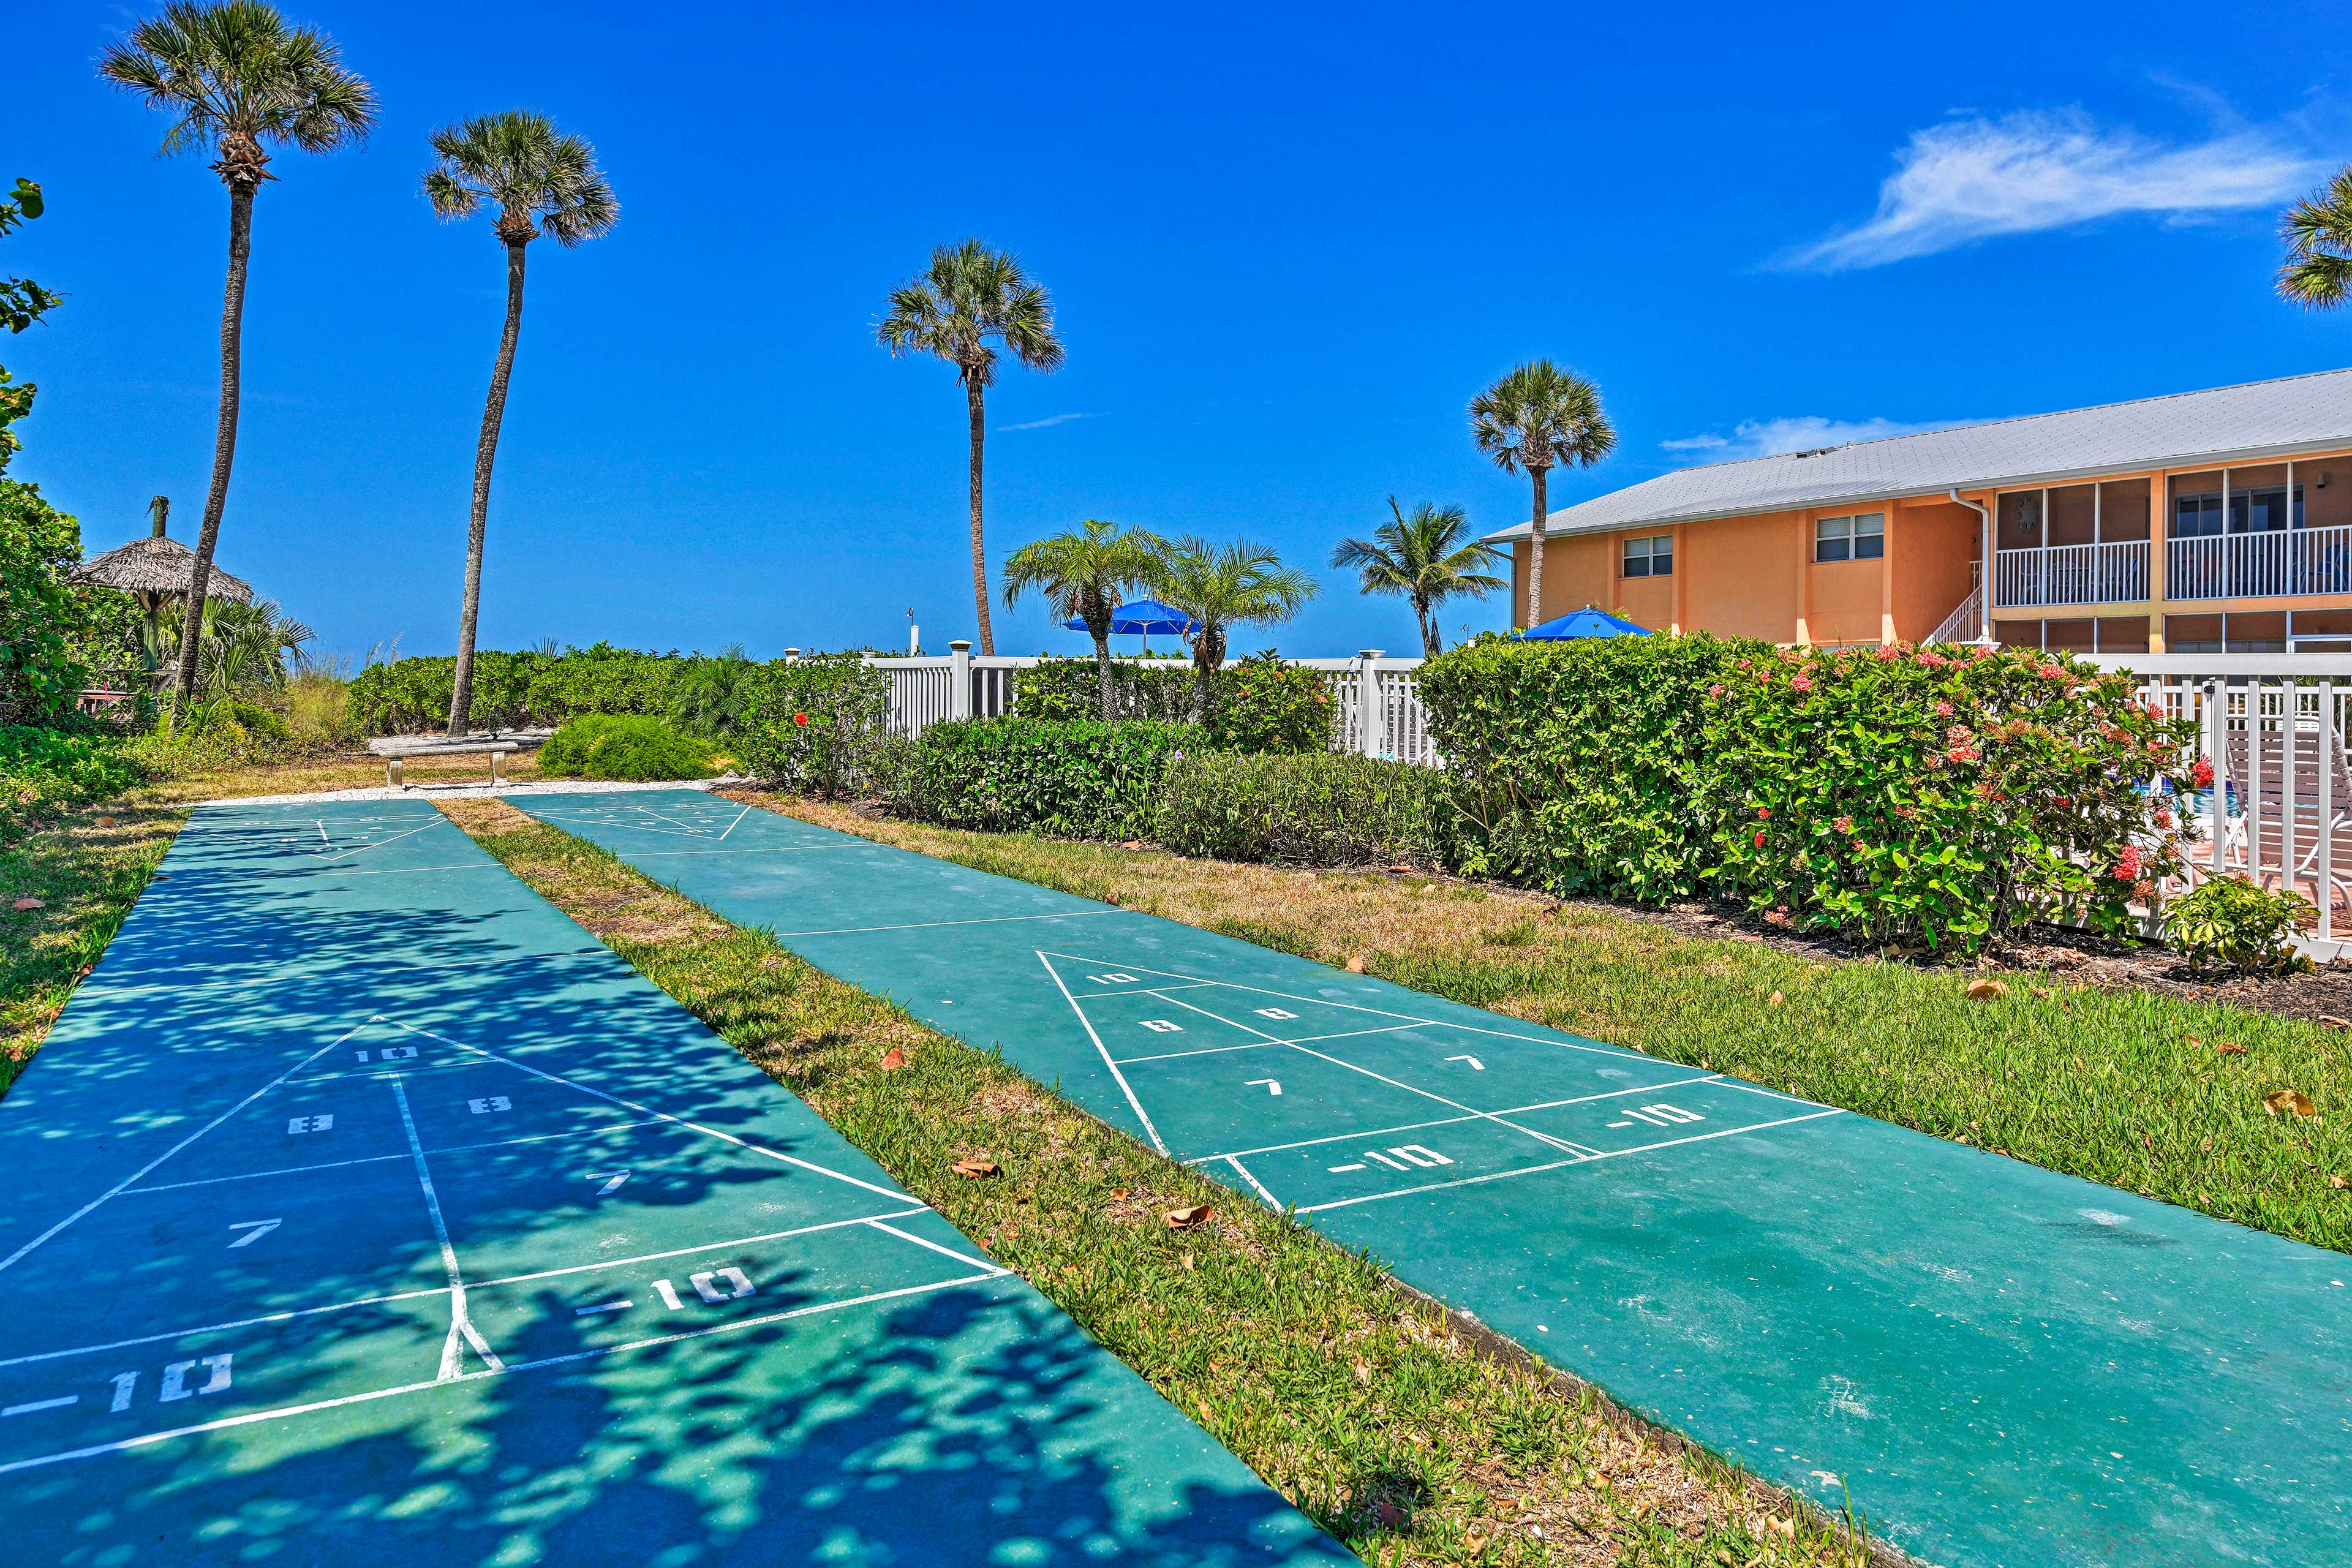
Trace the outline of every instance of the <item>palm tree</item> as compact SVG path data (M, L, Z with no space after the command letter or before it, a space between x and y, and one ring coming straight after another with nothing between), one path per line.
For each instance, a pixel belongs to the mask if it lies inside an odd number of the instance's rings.
M160 149L166 155L202 148L215 153L211 167L227 187L230 199L229 252L220 336L222 388L211 481L199 533L173 689L175 702L189 701L195 682L203 608L234 458L241 391L241 333L254 197L268 174L267 146L278 143L320 154L363 140L376 119L376 95L367 80L342 68L338 47L321 32L289 26L274 8L257 0L173 0L160 17L142 23L100 56L100 76L174 118Z
M1151 584L1161 598L1197 624L1190 637L1196 672L1196 717L1204 721L1210 713L1213 676L1226 656L1229 627L1249 625L1276 625L1289 621L1318 591L1315 581L1303 572L1283 566L1275 550L1243 538L1220 546L1192 534L1170 542Z
M1036 590L1046 601L1058 619L1080 618L1093 640L1097 661L1102 717L1107 722L1115 717L1114 677L1109 640L1112 615L1131 588L1154 582L1166 551L1165 543L1150 532L1089 518L1073 530L1035 541L1013 552L1003 567L1003 601L1010 610L1025 592Z
M1528 579L1528 624L1532 626L1541 619L1541 585L1548 512L1548 472L1563 461L1589 468L1613 449L1616 438L1594 383L1544 358L1517 366L1472 400L1469 409L1475 445L1507 472L1525 469L1533 487L1532 540Z
M527 245L543 232L568 248L608 232L617 220L618 204L589 142L559 132L546 116L515 109L471 119L436 131L430 140L437 162L423 177L423 188L436 215L446 222L476 216L488 204L498 209L494 231L507 251L507 304L503 331L491 378L477 449L458 646L447 733L461 738L467 731L489 488L522 313Z
M1394 497L1389 498L1393 521L1381 525L1371 541L1349 539L1334 550L1332 566L1358 570L1363 594L1404 595L1409 598L1419 624L1425 658L1435 658L1442 649L1442 637L1433 613L1445 600L1461 595L1480 598L1508 584L1505 579L1473 570L1508 557L1501 548L1466 537L1470 531L1463 507L1438 508L1423 502L1407 518Z
M896 357L925 352L954 364L968 398L971 553L981 650L985 655L993 653L982 528L982 467L985 388L993 382L999 351L988 345L993 337L1026 368L1047 374L1062 365L1066 349L1055 333L1051 301L1044 288L1028 278L1016 258L973 237L958 246L935 248L929 268L890 292L888 314L877 325L877 341Z
M2282 233L2288 245L2288 256L2278 275L2277 285L2281 296L2312 309L2335 308L2352 297L2352 164L2347 164L2320 191L2292 206L2282 219Z

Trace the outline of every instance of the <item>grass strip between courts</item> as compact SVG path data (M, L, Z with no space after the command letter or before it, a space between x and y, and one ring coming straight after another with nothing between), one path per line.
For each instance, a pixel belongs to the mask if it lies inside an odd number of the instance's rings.
M184 810L129 804L79 811L0 851L0 1094L4 1094L32 1057L78 983L104 952L185 818ZM40 908L18 911L17 900L39 899Z
M1189 859L1163 852L873 820L836 806L728 792L823 826L1339 965L1359 959L1366 973L1409 987L1783 1090L2322 1247L2352 1252L2352 1036L2244 1008L2011 972L2005 1000L1969 1000L1969 973L1875 960L1825 962L1738 940L1696 938L1611 909L1419 874L1300 869ZM2273 1114L2263 1097L2287 1088L2310 1096L2318 1115Z
M1704 1453L1664 1446L1589 1394L1562 1399L1547 1371L1483 1353L1432 1307L1408 1300L1376 1266L1151 1152L985 1053L930 1031L895 1007L808 966L761 932L737 928L588 845L495 801L450 801L443 808L484 847L813 1107L914 1194L1025 1278L1302 1509L1372 1563L1646 1564L1666 1568L1856 1563L1863 1548L1793 1514L1780 1494ZM1166 1212L1205 1203L1215 1214L1201 1230L1171 1231ZM950 1170L967 1158L996 1161L1003 1174L975 1181ZM879 1063L895 1047L908 1065L887 1072Z

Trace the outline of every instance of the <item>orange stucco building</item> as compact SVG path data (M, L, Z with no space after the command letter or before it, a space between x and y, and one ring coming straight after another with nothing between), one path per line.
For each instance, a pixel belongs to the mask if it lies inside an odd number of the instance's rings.
M1654 630L1711 632L1816 646L1972 639L2101 652L2352 651L2352 371L2338 371L1682 470L1554 512L1547 519L1540 620L1593 605ZM1533 527L1525 523L1489 537L1513 552L1514 625L1526 626Z

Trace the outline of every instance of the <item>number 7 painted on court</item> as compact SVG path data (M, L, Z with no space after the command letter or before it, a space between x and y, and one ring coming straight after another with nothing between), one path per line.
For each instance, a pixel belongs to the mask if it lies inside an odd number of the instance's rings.
M247 1247L283 1224L282 1219L273 1218L257 1222L232 1222L229 1227L233 1230L242 1230L247 1233L229 1244L230 1250Z

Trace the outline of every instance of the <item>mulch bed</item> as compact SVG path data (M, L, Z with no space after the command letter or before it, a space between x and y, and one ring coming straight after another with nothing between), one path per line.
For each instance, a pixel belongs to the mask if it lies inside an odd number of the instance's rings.
M2054 926L2035 925L2002 952L1974 966L1977 970L2044 972L2081 985L2135 988L2182 999L2217 1002L2342 1028L2352 1019L2352 968L2340 961L2322 967L2315 973L2273 976L2219 971L2193 976L2179 955L2166 949ZM1625 918L1663 925L1691 937L1760 942L1779 951L1832 963L1882 958L1925 963L1904 953L1882 952L1836 935L1785 933L1733 906L1695 900L1652 910L1603 900L1575 900L1606 909Z

